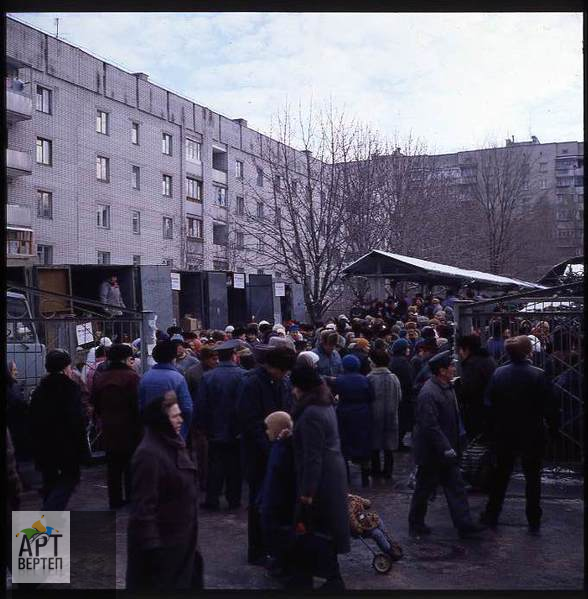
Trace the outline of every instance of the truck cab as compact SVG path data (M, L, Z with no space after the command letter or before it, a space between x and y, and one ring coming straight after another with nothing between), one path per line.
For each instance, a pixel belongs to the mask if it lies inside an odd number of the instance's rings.
M23 388L27 401L31 392L45 373L45 365L46 347L39 340L37 329L33 320L29 304L24 294L6 291L6 318L7 329L6 348L6 359L8 363L15 362L17 369L17 380Z

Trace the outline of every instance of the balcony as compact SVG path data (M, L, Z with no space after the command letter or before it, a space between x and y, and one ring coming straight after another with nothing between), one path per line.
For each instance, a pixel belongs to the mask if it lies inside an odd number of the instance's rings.
M7 204L6 209L7 222L6 231L6 238L7 258L12 259L28 259L35 257L34 246L33 231L31 225L32 221L30 208L27 206L23 206L15 204Z
M26 91L22 83L18 80L6 78L6 116L8 124L11 125L20 121L32 119L32 100L30 96Z
M10 178L26 175L32 175L32 159L30 153L11 149L6 149L6 166L7 176Z
M227 173L228 172L212 168L212 178L214 183L218 183L223 185L227 185Z

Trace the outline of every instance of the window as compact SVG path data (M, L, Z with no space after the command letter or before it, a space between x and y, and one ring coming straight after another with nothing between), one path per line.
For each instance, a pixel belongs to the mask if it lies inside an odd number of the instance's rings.
M192 139L186 138L186 160L197 162L201 162L201 143Z
M274 188L276 191L280 191L281 189L281 183L282 179L280 175L275 175L274 180Z
M109 159L101 156L97 156L96 161L96 176L97 180L107 182L109 181Z
M257 242L257 250L260 252L264 252L266 247L264 240L260 238Z
M227 196L226 192L227 192L226 188L220 187L216 187L216 199L218 206L226 208L227 206Z
M171 156L172 154L172 137L170 134L164 133L162 135L162 152L163 154Z
M583 176L577 176L575 177L575 181L574 183L576 187L583 187L584 183L583 178Z
M140 167L136 166L132 166L132 188L138 190L140 189Z
M257 167L257 185L263 187L264 173L263 169L261 167Z
M7 228L6 233L6 246L8 255L27 256L33 256L33 230L23 230Z
M97 251L97 263L100 265L109 265L111 262L111 254L110 252L102 251Z
M243 197L237 196L236 201L236 214L241 216L245 214L245 202Z
M202 201L202 182L196 179L187 176L186 181L186 196L188 200L197 201Z
M53 265L53 246L49 245L37 244L37 253L38 263L41 265Z
M139 145L139 123L135 122L132 122L131 133L131 138L132 144L137 145Z
M173 268L173 259L169 258L165 258L162 260L162 264L169 267Z
M257 274L259 275L263 275L264 273L263 269L257 269Z
M162 180L162 195L168 197L172 197L172 177L168 175L163 175Z
M276 207L275 210L275 224L278 225L280 224L281 220L281 209L280 207Z
M239 249L244 249L245 245L244 238L244 233L242 232L237 232L236 235L236 247Z
M541 174L542 173L546 173L548 169L547 168L548 165L547 162L540 162L539 165Z
M37 213L38 217L43 218L52 219L52 193L46 191L38 190L37 192L38 208Z
M228 225L224 224L213 224L213 244L224 246L228 245Z
M141 256L139 255L133 255L132 258L132 262L133 266L139 266L141 263Z
M169 217L163 217L163 238L166 239L173 239L173 219Z
M264 218L264 206L262 202L258 202L257 205L257 218L262 219Z
M97 226L101 228L110 229L110 206L98 204L97 209Z
M275 277L278 281L279 280L282 278L282 273L278 271L275 271Z
M42 138L38 137L36 141L36 162L39 164L52 165L52 141Z
M140 234L140 211L136 210L132 210L132 232L135 234Z
M540 189L545 190L543 189L547 189L547 180L543 178L540 181Z
M191 217L187 217L187 237L194 239L202 239L203 235L203 224L201 219Z
M244 165L242 161L236 160L235 165L235 177L238 179L243 179L244 167Z
M52 114L52 91L48 89L38 85L36 95L36 110L48 114Z
M564 176L562 177L556 177L556 183L557 187L568 187L573 185L574 183L574 177L572 176Z
M297 192L298 181L297 180L293 180L291 183L291 186L292 194L296 194Z
M529 189L529 181L528 179L524 179L522 183L522 188L524 191L528 191Z
M108 113L101 110L97 110L96 117L96 132L106 135L109 133L108 128L108 120L109 116Z
M228 263L227 261L219 260L213 260L213 270L218 271L228 271Z

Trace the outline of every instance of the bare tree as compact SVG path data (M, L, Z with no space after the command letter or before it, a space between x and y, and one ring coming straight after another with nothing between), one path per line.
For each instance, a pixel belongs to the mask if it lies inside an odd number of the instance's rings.
M278 130L263 146L257 174L264 177L266 185L249 186L247 193L246 227L249 240L250 262L258 267L284 271L293 282L302 284L306 308L312 322L320 321L325 312L341 291L339 276L349 256L345 218L346 213L344 171L339 165L349 155L353 137L353 129L348 126L343 115L330 107L315 114L311 108L305 115L300 108L295 122L288 108L277 116ZM294 137L300 140L302 151L292 149Z

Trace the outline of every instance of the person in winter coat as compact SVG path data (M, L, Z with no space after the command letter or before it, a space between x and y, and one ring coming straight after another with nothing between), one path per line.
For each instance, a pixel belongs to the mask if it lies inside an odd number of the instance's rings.
M384 524L380 516L375 512L369 512L367 511L372 505L370 500L353 494L348 494L349 518L351 535L372 538L383 552L387 554L395 561L401 558L403 554L402 550L398 544L390 540Z
M413 375L409 361L410 350L409 343L406 339L401 338L392 343L392 356L388 367L391 372L396 375L400 383L402 395L399 407L399 445L398 449L403 450L410 449L404 447L403 440L406 433L411 432L414 425L414 405L413 382Z
M336 348L339 338L338 332L327 329L321 332L319 344L312 350L319 356L318 369L320 376L336 377L343 372L341 358Z
M206 490L206 499L200 506L206 509L218 511L221 492L225 487L225 496L230 509L240 508L242 483L240 442L238 438L237 405L241 383L246 371L237 365L235 351L240 345L240 340L229 340L215 347L219 357L219 365L205 373L199 386L199 396L196 407L196 423L198 428L202 430L208 441L208 460Z
M270 447L270 443L265 432L264 420L271 413L277 411L289 411L291 402L289 388L284 378L295 364L296 352L284 347L268 349L263 357L264 361L260 366L248 372L243 376L237 406L237 411L241 434L241 452L244 475L247 480L249 489L248 524L248 563L263 566L266 562L267 552L264 542L257 504L257 499L265 474ZM257 349L264 347L258 344Z
M42 494L43 500L43 510L65 511L69 499L80 479L80 464L88 458L88 454L80 387L66 375L72 360L65 350L57 349L49 351L46 357L45 366L49 374L42 379L31 395L30 419L34 458L38 469L41 471L43 482Z
M398 446L398 434L399 430L398 417L398 410L402 395L400 383L397 377L388 370L389 356L385 350L373 350L369 355L375 367L367 377L372 392L373 400L371 404L372 418L372 440L371 471L372 477L377 478L382 476L386 479L391 479L394 463L393 452ZM383 452L384 460L383 471L381 465L381 452Z
M369 486L369 469L372 447L372 417L371 404L373 400L373 394L367 378L359 373L360 367L360 360L355 355L346 355L342 362L344 370L344 374L338 376L332 384L333 393L338 395L339 399L336 410L340 436L342 453L345 459L359 463L361 468L362 486Z
M468 335L460 338L457 344L458 354L461 360L459 385L457 391L457 396L463 410L464 424L467 436L470 440L476 437L482 432L484 411L483 403L485 391L492 375L496 368L496 363L487 350L482 348L480 337L476 335Z
M372 367L369 360L370 344L368 340L364 338L360 338L355 340L354 346L349 353L356 356L360 361L360 368L359 372L363 375L367 375L371 371Z
M140 379L132 367L132 348L124 344L113 344L110 349L108 368L94 382L91 401L100 420L104 446L106 452L108 493L110 509L118 509L130 501L131 484L130 477L130 464L131 458L140 440L141 426L139 411L139 387Z
M125 304L123 300L118 280L116 276L111 276L111 277L102 282L100 286L99 293L100 302L109 306L109 308L105 308L106 313L115 316L122 316L122 311L110 307L111 306L116 306L126 308Z
M437 355L429 361L432 377L424 385L417 399L416 422L413 437L413 448L415 461L417 465L416 485L411 501L409 516L409 532L411 536L430 535L431 529L425 525L425 518L430 497L438 485L442 485L446 496L453 524L462 538L475 535L484 529L472 521L464 483L459 468L458 461L461 451L461 438L464 434L456 398L451 383L455 373L455 367L449 351Z
M6 410L7 426L10 431L17 458L22 459L30 458L31 452L31 443L30 432L28 423L29 415L29 409L24 394L22 386L17 379L18 373L16 363L12 361L8 363L6 382Z
M271 560L270 573L276 575L287 575L291 572L289 559L294 538L293 524L294 520L296 500L296 477L292 439L293 422L288 412L278 411L270 414L265 420L266 430L271 446L266 472L258 499L258 503L262 529Z
M294 424L293 438L298 500L311 514L309 521L310 531L321 535L323 547L316 552L299 544L296 561L301 575L298 579L302 586L312 586L312 574L319 566L326 581L321 590L341 591L345 588L336 555L350 552L350 533L346 500L348 491L344 460L341 452L336 415L333 407L331 394L316 370L305 366L298 366L292 370L291 379L295 401L293 412Z
M552 438L556 437L559 423L559 413L551 384L544 371L531 365L532 345L527 336L517 336L506 340L505 349L510 360L507 364L496 369L487 388L485 402L489 412L489 431L496 450L496 467L491 481L488 502L480 518L483 523L493 526L497 524L516 457L520 457L526 485L526 515L530 531L535 533L540 529L542 510L540 504L542 460L546 442L545 431L546 427Z
M198 547L198 523L197 506L198 496L196 468L190 457L181 433L182 415L174 391L167 391L164 397L154 398L146 405L142 415L145 428L145 434L132 459L132 500L128 524L127 543L127 565L126 584L128 592L155 591L169 593L182 590L201 590L203 586L203 563Z
M182 413L183 422L181 433L183 438L187 439L193 412L193 404L185 378L175 367L174 363L176 358L176 345L170 341L163 341L156 344L152 354L156 363L141 379L139 390L139 402L141 412L150 401L162 396L166 391L173 390L176 394Z

